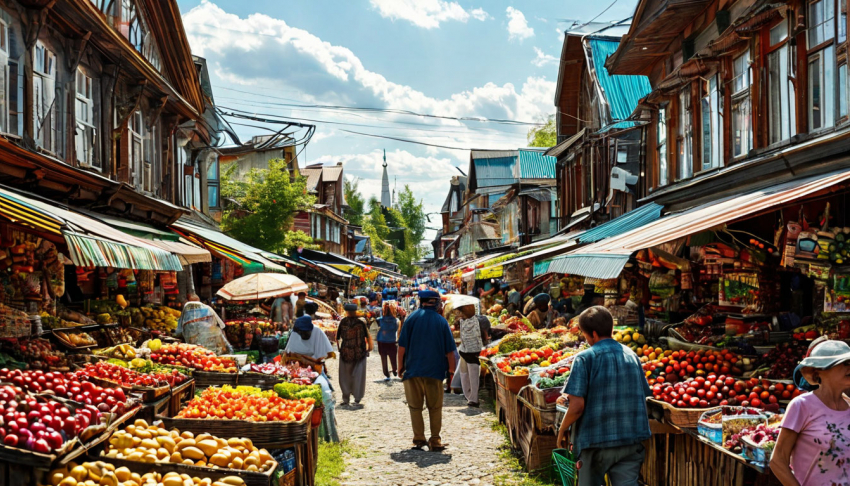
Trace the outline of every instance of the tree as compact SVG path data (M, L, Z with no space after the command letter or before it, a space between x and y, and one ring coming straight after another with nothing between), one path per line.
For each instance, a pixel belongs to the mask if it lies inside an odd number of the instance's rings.
M403 190L399 193L397 207L404 221L404 226L410 230L412 238L411 246L418 247L422 240L426 229L426 218L422 201L417 202L409 185L405 185Z
M225 210L222 220L223 230L233 237L249 245L271 252L284 253L298 245L307 246L312 244L312 239L302 232L292 232L291 228L295 213L303 208L308 207L315 202L315 197L306 192L306 180L302 177L290 182L290 176L285 161L281 159L271 159L268 169L252 169L241 182L233 179L234 165L227 168L221 178L222 195L235 201L239 206Z
M345 210L344 215L351 225L362 226L365 210L365 201L359 190L360 178L344 179L344 192L345 200L348 206Z
M528 143L530 147L554 147L557 143L557 132L555 124L555 115L549 115L544 125L538 127L532 128L528 131L527 137Z

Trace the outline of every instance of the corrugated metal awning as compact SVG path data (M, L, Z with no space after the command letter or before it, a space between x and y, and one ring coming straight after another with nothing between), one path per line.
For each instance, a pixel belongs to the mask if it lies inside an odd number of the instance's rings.
M646 76L636 75L610 75L605 65L607 58L616 52L620 42L604 39L591 37L588 41L592 55L592 60L599 85L610 108L611 118L616 121L627 120L635 110L640 99L649 94L652 90L649 80Z
M541 188L525 189L520 192L518 196L528 196L538 201L543 202L548 202L556 199L556 197L554 193L556 188L552 187L552 188L547 187L545 188Z
M518 174L514 174L519 178L526 179L554 179L556 175L555 167L558 160L554 156L545 155L543 151L539 150L520 149L518 159Z
M579 238L582 243L590 243L621 234L643 226L660 218L663 207L655 203L651 203L631 211L619 217L595 227L587 230Z

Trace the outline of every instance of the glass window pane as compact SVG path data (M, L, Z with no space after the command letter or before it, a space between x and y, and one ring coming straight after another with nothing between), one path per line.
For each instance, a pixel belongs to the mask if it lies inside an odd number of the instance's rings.
M774 45L786 39L788 34L788 26L787 21L784 20L775 26L770 30L770 44Z
M816 55L810 60L808 72L809 76L809 124L811 129L815 130L822 127L822 113L823 107L821 83L821 68L820 55Z
M219 187L216 185L209 185L208 188L209 207L219 207L218 196Z
M207 181L215 181L219 179L218 166L218 161L219 160L215 159L208 164L207 175Z
M824 127L833 127L836 116L835 103L835 65L834 46L830 45L823 50L822 60L823 64L823 113Z
M848 114L847 97L847 64L842 64L838 70L838 94L839 98L838 102L839 110L838 117L843 117Z

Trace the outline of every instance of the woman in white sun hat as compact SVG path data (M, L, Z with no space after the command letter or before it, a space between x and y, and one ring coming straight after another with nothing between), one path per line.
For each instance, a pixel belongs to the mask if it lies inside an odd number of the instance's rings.
M850 406L844 392L850 390L850 345L841 341L824 340L811 346L807 357L794 370L794 383L801 389L810 391L793 399L787 409L769 467L784 486L837 485L850 485Z

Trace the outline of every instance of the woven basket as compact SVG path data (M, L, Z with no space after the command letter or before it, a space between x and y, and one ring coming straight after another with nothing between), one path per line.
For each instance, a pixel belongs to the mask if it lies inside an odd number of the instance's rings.
M279 421L257 422L238 420L219 420L172 418L160 416L155 418L162 421L166 429L176 428L181 431L188 431L196 434L203 433L213 433L219 437L243 437L251 439L254 445L259 448L280 448L307 441L313 411L311 407L304 414L300 422L285 422Z
M703 413L716 408L677 408L663 401L650 398L649 401L662 407L664 411L664 417L667 422L681 428L697 428L701 417Z

